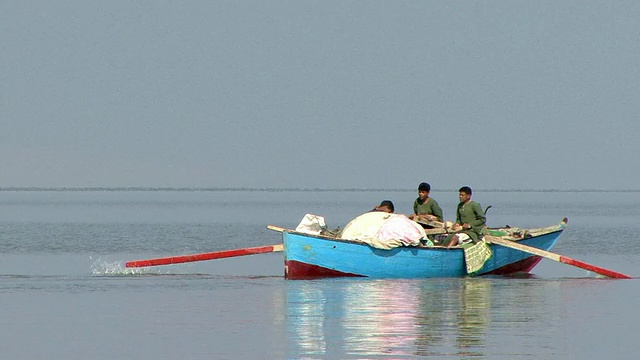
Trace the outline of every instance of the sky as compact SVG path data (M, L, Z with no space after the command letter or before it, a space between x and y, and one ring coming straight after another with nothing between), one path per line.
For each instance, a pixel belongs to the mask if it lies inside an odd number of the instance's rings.
M412 189L425 180L435 189L457 189L465 184L477 189L640 190L640 19L640 2L634 1L145 1L34 1L0 0L0 187L147 187L379 189Z

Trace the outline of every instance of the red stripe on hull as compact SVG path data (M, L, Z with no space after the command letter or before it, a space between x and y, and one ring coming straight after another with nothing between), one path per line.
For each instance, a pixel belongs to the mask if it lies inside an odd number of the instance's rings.
M351 273L347 273L325 268L296 261L291 260L289 261L285 261L285 278L291 280L300 280L324 278L335 277L362 277L364 276ZM481 274L484 275L508 275L516 273L529 273L543 258L539 256L533 256L522 260L502 267L493 271Z
M497 269L490 272L484 273L482 275L492 274L495 275L507 275L520 272L528 273L542 260L542 256L533 256L522 260L502 267Z
M285 278L292 280L299 280L323 278L334 277L362 277L362 275L342 272L318 266L291 260L285 261Z

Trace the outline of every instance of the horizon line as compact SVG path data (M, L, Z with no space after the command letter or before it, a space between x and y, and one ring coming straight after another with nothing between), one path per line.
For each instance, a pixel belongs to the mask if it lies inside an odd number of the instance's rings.
M85 191L89 192L130 191L150 192L154 191L165 192L204 192L227 191L277 192L297 192L306 191L329 192L378 192L382 191L405 192L415 192L415 189L385 188L319 188L271 187L163 187L141 186L126 186L122 187L0 187L0 191L5 192L36 192L40 191L63 192L78 192ZM640 192L640 189L562 189L558 188L544 189L536 189L527 188L523 189L474 189L474 192L582 192ZM437 191L448 192L457 192L457 189L443 189Z

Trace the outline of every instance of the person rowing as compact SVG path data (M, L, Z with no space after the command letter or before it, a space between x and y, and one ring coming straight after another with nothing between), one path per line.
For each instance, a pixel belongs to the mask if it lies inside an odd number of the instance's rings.
M472 194L472 189L468 186L464 186L459 189L459 203L456 212L456 221L453 225L452 229L455 233L450 235L443 241L443 245L448 247L455 246L464 242L469 239L474 243L478 242L486 223L485 213L479 203L471 200Z
M429 222L434 221L443 222L443 212L437 201L430 197L430 193L431 187L429 183L423 182L418 185L418 197L414 202L413 207L414 213L409 215L409 218L418 222L423 221Z

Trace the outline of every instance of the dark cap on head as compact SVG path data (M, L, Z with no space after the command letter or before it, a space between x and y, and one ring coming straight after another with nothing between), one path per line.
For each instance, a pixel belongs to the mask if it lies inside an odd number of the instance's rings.
M418 187L418 191L430 191L431 187L429 183L423 182L421 183L420 183Z

